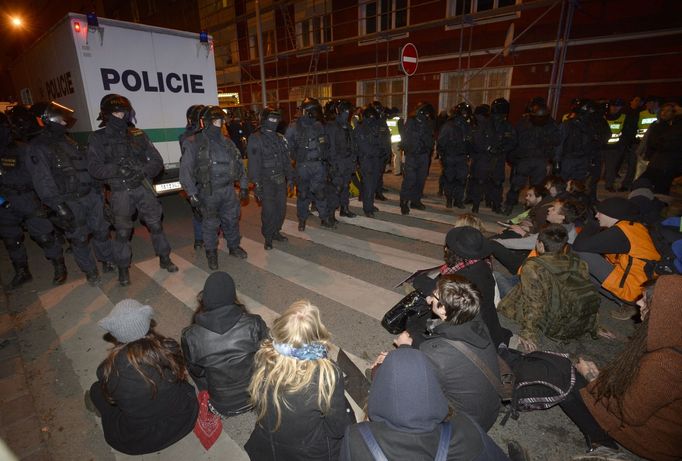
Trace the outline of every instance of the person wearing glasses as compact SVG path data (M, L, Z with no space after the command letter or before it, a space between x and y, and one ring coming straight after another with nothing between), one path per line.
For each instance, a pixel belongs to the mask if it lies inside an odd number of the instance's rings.
M487 432L497 419L500 406L500 399L496 390L481 369L458 348L453 345L455 342L467 349L467 354L474 354L495 376L499 376L496 348L480 315L481 295L472 283L460 275L451 274L440 276L434 283L433 290L426 300L431 306L435 318L428 320L426 331L422 334L411 334L406 331L402 333L395 339L394 344L399 347L412 347L420 350L429 358L435 369L442 388L451 405L457 410L467 414Z

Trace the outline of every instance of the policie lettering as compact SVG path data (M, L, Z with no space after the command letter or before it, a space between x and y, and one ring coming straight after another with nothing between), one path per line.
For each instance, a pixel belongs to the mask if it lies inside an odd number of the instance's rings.
M47 81L46 81L45 85L47 94L49 100L53 100L74 93L74 89L72 81L70 71L65 73Z
M117 70L109 68L100 68L104 91L110 91L112 86L120 83L127 90L133 93L142 89L145 92L164 92L167 90L173 93L204 93L203 82L203 76L195 74L185 74L169 73L164 76L162 72L156 72L155 77L152 73L150 80L150 75L146 70L139 73L130 69L123 71L120 75Z

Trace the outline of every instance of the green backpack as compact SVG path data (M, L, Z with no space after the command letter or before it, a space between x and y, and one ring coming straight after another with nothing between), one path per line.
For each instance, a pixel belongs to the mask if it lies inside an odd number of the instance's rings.
M576 339L588 332L593 338L597 339L598 313L601 300L596 287L589 279L582 276L580 270L581 259L573 255L569 255L571 262L567 270L557 268L545 262L540 258L534 258L534 262L536 262L551 275L551 299L546 308L545 314L539 326L546 337L561 341Z

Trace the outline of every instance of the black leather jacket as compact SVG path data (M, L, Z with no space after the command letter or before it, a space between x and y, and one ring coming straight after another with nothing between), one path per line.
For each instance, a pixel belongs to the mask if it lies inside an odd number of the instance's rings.
M252 374L254 354L259 348L261 341L268 335L268 328L260 316L248 313L241 306L231 305L208 311L197 313L194 324L183 330L181 344L189 372L198 388L209 392L210 402L220 413L226 416L242 413L250 408L248 388Z

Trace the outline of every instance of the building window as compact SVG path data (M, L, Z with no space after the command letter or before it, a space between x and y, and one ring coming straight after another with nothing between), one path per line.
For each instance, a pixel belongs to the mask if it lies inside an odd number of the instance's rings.
M289 102L295 102L298 108L306 97L310 97L318 99L318 100L323 107L332 97L332 86L329 84L322 84L320 85L314 85L291 87L289 93Z
M444 73L441 76L440 101L440 110L448 110L464 100L474 106L489 104L495 99L503 97L509 99L512 71L511 66L506 68L482 69Z
M364 1L360 4L359 13L360 33L363 35L371 34L377 32L385 32L408 25L408 0L375 0L373 1Z
M403 104L404 88L404 77L397 78L360 81L358 84L357 106L364 106L376 100L380 101L386 107L394 107L401 108Z
M447 12L448 16L459 16L465 14L472 14L504 7L511 6L516 4L516 0L447 0Z
M302 49L308 48L323 43L330 42L332 39L331 14L325 14L304 19L296 23L297 43L297 48Z
M272 56L276 53L275 40L275 33L274 29L272 30L262 30L263 45L263 49L264 57ZM249 36L249 51L250 59L254 60L259 58L258 51L258 45L256 33Z

